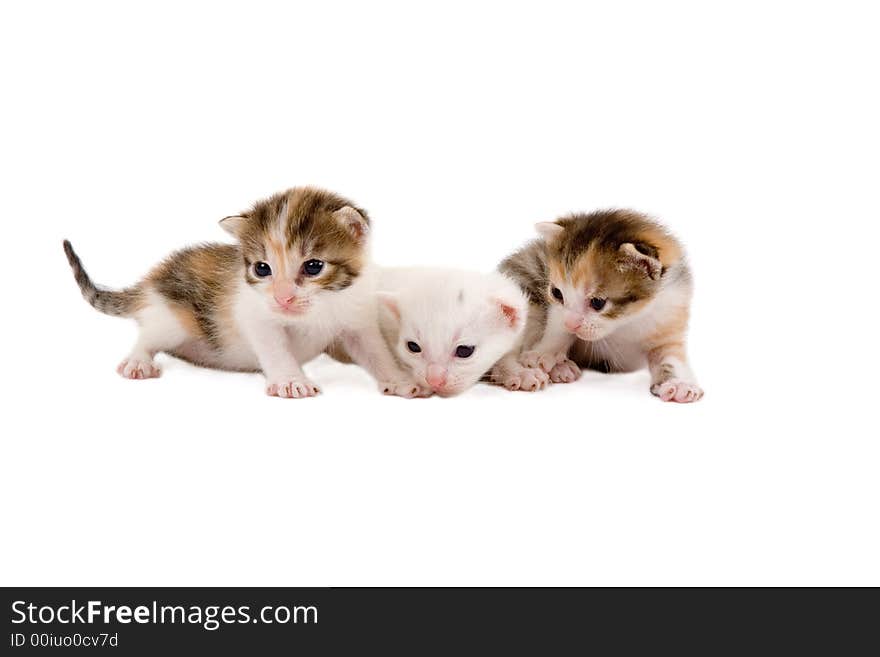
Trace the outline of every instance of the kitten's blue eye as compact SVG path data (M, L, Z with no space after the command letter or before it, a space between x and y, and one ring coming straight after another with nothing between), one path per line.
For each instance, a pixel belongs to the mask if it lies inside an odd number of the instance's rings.
M475 346L459 345L456 349L455 353L456 357L461 358L469 358L473 354L475 350Z
M266 263L261 261L254 263L253 268L254 274L258 277L263 278L268 276L272 274L270 266Z
M322 270L324 266L324 262L320 260L314 259L310 259L304 263L302 268L304 273L308 276L315 276L319 274Z
M606 303L606 299L594 297L590 299L590 305L593 309L597 311L601 311L604 307Z
M420 353L422 350L420 346L416 343L412 341L408 341L406 345L409 351L413 353Z
M561 291L558 287L554 287L551 289L551 293L554 298L561 302L563 301L563 295Z

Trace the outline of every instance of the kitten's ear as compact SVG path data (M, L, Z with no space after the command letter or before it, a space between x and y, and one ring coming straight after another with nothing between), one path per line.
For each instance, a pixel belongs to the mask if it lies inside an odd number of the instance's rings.
M505 326L510 329L516 329L522 325L525 319L525 309L522 304L513 303L508 300L497 298L493 298L491 302L496 314L497 319Z
M219 225L228 233L234 237L239 237L244 226L247 221L247 216L235 215L233 216L228 216L220 220Z
M641 271L653 280L659 280L663 270L663 265L658 259L644 252L645 246L642 251L637 248L635 244L627 242L621 245L619 249L619 262L621 269L637 269Z
M401 316L397 297L394 293L381 291L376 293L381 305L394 317L396 321L399 321Z
M551 241L557 237L563 232L564 227L555 222L540 222L535 224L535 228L541 238L547 242Z
M360 243L364 242L369 231L369 224L367 219L356 209L350 206L346 206L334 212L333 216L345 229L349 231L356 240Z

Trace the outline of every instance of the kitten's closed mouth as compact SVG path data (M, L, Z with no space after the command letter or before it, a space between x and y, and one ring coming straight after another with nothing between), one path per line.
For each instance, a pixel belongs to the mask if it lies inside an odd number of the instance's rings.
M281 314L286 315L300 315L304 314L308 309L310 305L309 303L288 307L276 306L275 310Z
M574 333L580 339L589 342L596 341L602 338L596 333L592 332L588 332L583 330L580 330Z
M432 388L432 393L440 397L446 398L451 397L458 395L462 391L459 389L457 389L442 387L438 388Z

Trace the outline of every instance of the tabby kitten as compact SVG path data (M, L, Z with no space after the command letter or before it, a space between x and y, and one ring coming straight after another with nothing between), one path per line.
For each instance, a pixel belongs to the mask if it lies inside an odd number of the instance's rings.
M693 281L681 244L660 224L631 210L610 210L568 216L555 221L536 224L540 238L504 260L499 269L518 282L530 299L527 327L522 344L503 358L493 370L492 379L512 390L542 390L549 382L566 383L578 379L582 367L609 372L627 372L647 366L651 376L650 391L664 401L697 402L703 395L687 362L685 343Z
M368 255L370 222L366 212L334 193L314 188L294 188L259 202L245 213L224 218L219 224L237 240L237 244L205 244L174 252L135 286L116 291L99 288L92 282L68 240L63 247L85 300L98 310L109 315L134 318L140 326L139 336L129 355L119 365L118 372L128 379L148 379L161 374L153 358L160 350L199 365L230 370L264 372L268 395L289 398L314 397L320 390L300 367L334 343L344 344L352 359L376 377L383 393L410 397L430 393L396 365L378 331L375 288L377 275Z

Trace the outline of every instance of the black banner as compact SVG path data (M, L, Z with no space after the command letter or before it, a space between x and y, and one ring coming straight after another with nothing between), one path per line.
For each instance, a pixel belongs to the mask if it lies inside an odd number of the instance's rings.
M597 650L619 654L657 650L711 654L721 649L790 653L797 645L832 654L858 654L870 645L876 653L877 639L868 633L876 621L878 593L871 589L384 589L236 588L2 588L5 655L43 651L129 655L192 651L219 651L246 654L418 654L441 651L451 654L498 654L514 650L539 655L573 654Z

